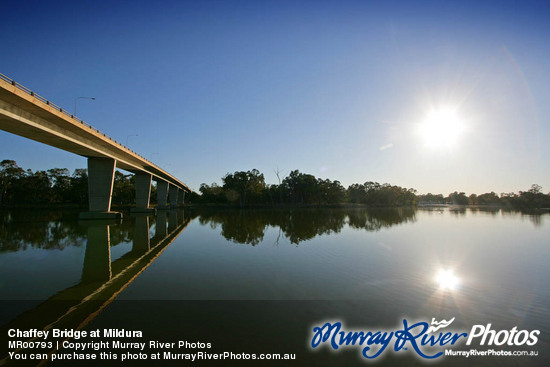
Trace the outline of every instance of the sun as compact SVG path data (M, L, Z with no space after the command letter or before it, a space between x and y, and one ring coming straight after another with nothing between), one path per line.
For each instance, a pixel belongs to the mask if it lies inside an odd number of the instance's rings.
M451 148L456 145L459 137L464 130L464 126L457 112L457 108L447 107L440 107L429 112L426 118L420 125L419 132L423 139L425 146L432 148Z

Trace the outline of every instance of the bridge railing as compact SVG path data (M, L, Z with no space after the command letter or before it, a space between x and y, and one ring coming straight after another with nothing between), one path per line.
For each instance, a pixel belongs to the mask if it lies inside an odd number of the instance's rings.
M20 90L32 96L43 103L61 112L70 118L92 130L102 135L115 143L121 147L150 163L152 163L147 159L135 152L119 142L113 139L91 125L82 120L65 110L41 96L35 93L31 90L20 84L16 82L10 78L0 73L0 78L6 82L14 86Z

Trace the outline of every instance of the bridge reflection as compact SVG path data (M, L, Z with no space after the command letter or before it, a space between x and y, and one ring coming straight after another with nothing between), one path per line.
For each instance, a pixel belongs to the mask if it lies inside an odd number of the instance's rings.
M166 211L159 211L155 218L147 214L131 214L134 226L131 250L116 260L111 261L111 228L119 226L121 221L83 221L78 224L85 227L87 232L87 240L81 278L79 283L58 292L35 307L21 314L0 328L1 354L0 365L9 365L14 361L8 360L8 330L13 329L27 330L32 329L44 330L59 329L82 329L116 298L116 296L135 280L137 276L156 260L161 254L183 231L192 219L181 209ZM17 301L2 301L13 308ZM156 219L153 236L150 235L152 227L151 222ZM37 361L27 361L32 365L36 365ZM17 361L17 365L21 365L23 361ZM49 350L50 354L56 350Z

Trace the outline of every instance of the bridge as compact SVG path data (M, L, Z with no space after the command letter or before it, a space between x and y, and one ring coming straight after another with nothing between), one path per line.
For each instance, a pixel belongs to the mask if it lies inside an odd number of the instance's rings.
M142 212L155 211L150 206L151 183L154 179L157 183L157 201L159 210L183 204L185 193L193 192L185 184L169 173L130 149L63 109L0 73L0 129L33 140L79 155L86 157L88 170L89 212L81 213L81 219L116 218L121 214L111 211L111 203L115 168L117 167L135 174L136 196L136 206L133 211ZM168 192L170 201L167 206Z

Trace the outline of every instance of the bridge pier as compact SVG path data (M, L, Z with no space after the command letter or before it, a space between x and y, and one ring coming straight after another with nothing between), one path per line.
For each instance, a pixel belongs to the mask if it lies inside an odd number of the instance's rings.
M178 206L183 206L184 204L184 200L186 191L183 189L179 189L178 192L179 193L178 198Z
M167 203L168 189L168 182L159 179L157 182L157 208L160 209L168 209Z
M177 208L177 204L178 194L179 188L171 184L169 185L170 197L170 208Z
M80 219L118 219L122 217L122 214L118 212L110 212L114 177L116 163L115 159L88 157L88 182L89 204L89 212L84 212L79 215Z
M147 173L136 173L135 176L136 203L136 207L131 209L131 213L153 213L157 210L150 207L150 197L151 189L152 175Z

